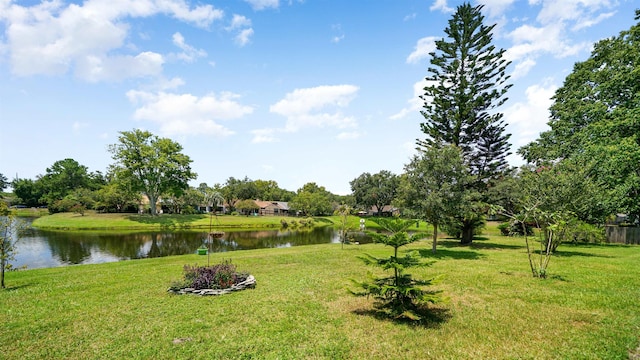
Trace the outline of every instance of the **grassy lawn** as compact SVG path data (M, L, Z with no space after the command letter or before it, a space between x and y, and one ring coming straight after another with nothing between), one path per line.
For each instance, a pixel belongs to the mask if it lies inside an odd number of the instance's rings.
M190 215L166 215L156 216L132 214L106 214L91 212L87 212L84 216L76 213L59 213L38 218L33 222L33 226L44 229L87 230L118 230L122 229L137 230L154 230L209 229L210 220L215 228L280 228L282 219L290 223L293 219L297 222L305 219L271 216L236 216L226 215L214 216L212 220L209 215L204 214Z
M455 359L548 359L624 359L638 347L640 332L640 247L608 245L562 245L548 267L553 278L545 280L533 279L530 274L522 239L490 235L468 247L461 247L451 240L443 240L433 266L412 272L419 278L441 273L446 277L440 287L451 300L435 309L431 322L416 326L379 318L372 312L371 299L353 297L346 292L351 278L363 279L369 270L355 257L361 254L386 255L391 250L380 245L342 246L331 244L213 254L212 262L230 258L240 271L247 270L257 277L257 288L219 297L204 297L171 295L165 291L171 282L180 278L183 264L206 263L206 257L193 255L13 272L7 274L8 289L0 291L0 358L41 359L57 358L118 359L126 358L185 359L251 358L260 359L419 359L432 358ZM430 258L430 242L424 241L408 246Z
M127 214L103 214L90 211L82 215L74 213L59 213L40 217L34 220L33 226L42 229L75 230L171 230L194 229L209 229L210 221L215 229L229 229L238 228L242 229L281 228L283 221L288 223L291 227L300 226L301 221L308 221L308 219L297 217L259 216L242 216L222 215L211 217L205 214L191 215L164 215L153 217L149 215ZM339 216L314 217L314 226L333 226L339 223ZM349 225L350 229L358 229L360 218L355 216L349 216ZM427 224L422 221L414 230L426 231L432 228ZM366 220L366 229L377 229L377 224Z

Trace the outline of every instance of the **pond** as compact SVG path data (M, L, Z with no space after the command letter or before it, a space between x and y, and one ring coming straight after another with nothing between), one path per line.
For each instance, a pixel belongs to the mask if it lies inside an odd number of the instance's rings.
M196 253L198 248L204 244L208 234L206 231L154 232L132 232L94 231L68 232L39 230L31 228L22 236L17 244L16 260L10 263L15 267L25 266L29 269L64 266L78 264L91 264L133 259L149 258ZM332 228L325 227L308 230L278 230L234 231L226 232L222 238L213 240L211 247L213 252L222 252L252 249L275 248L328 243L340 243L337 231ZM362 236L355 240L363 243L368 241Z

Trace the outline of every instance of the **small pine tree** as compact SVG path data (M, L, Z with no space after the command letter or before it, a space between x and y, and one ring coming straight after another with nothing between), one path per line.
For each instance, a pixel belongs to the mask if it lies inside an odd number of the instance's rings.
M393 247L393 255L387 258L377 258L368 254L359 257L365 264L380 267L384 270L393 272L390 276L380 277L371 277L369 281L360 282L353 280L354 284L362 290L355 291L349 291L356 296L372 296L376 299L375 307L384 314L396 319L405 318L410 320L419 321L423 317L421 309L429 303L437 303L443 300L439 290L426 290L425 287L437 284L437 279L421 280L413 279L412 275L406 272L406 268L432 265L433 262L423 262L415 251L409 252L404 257L398 257L398 249L403 246L414 242L420 239L422 235L409 236L406 230L415 224L415 220L409 220L382 218L372 219L387 232L387 234L369 233L373 238L374 242Z

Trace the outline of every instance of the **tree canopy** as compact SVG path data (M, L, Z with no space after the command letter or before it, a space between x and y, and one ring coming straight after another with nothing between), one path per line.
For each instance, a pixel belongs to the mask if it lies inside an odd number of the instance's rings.
M428 69L429 75L425 78L428 84L424 89L424 109L422 113L426 121L421 124L421 129L427 138L418 140L418 145L428 147L438 143L452 144L460 147L466 162L481 185L503 172L507 167L506 157L510 154L509 134L505 133L506 123L502 120L503 114L495 110L507 100L505 96L511 85L506 83L509 77L506 73L506 68L510 63L503 58L505 49L496 49L492 42L492 31L496 24L489 26L484 25L484 17L481 12L483 5L473 7L468 3L458 6L445 31L447 38L436 41L436 51L431 53L431 65Z
M156 214L156 204L161 195L179 195L188 188L188 181L197 177L190 167L191 159L186 155L182 153L182 145L167 138L160 138L147 131L136 129L132 131L121 131L117 144L110 145L109 150L112 154L112 158L116 161L112 166L112 171L125 178L131 179L131 184L134 190L142 192L148 197L152 216Z
M618 36L602 40L596 43L590 56L587 60L575 64L572 73L567 76L562 87L555 92L549 123L550 130L542 133L538 139L520 149L519 153L530 163L541 164L563 162L573 163L575 167L587 169L585 175L601 186L601 191L607 193L612 200L610 212L625 212L636 219L640 218L640 149L640 58L640 24L636 24L628 30L622 31ZM636 9L636 20L640 20L640 11Z
M508 168L506 158L510 153L509 134L505 133L506 124L502 118L503 114L496 110L507 100L505 95L511 85L506 83L509 78L505 71L510 63L503 58L505 50L496 48L492 43L492 31L496 24L489 26L484 25L484 17L481 12L483 5L472 7L468 2L457 7L445 30L447 37L435 42L436 50L431 55L429 74L426 78L427 84L421 97L424 101L422 114L425 119L420 128L427 138L417 140L418 146L427 149L449 144L460 148L464 161L474 178L465 188L467 201L474 204L458 214L459 222L450 224L455 234L460 234L462 243L471 243L475 229L483 223L480 201L485 200L487 190Z
M464 163L460 149L452 144L442 146L432 146L414 156L410 163L406 165L401 190L401 196L402 202L409 214L432 224L434 229L433 236L432 251L436 252L438 225L450 223L457 214L464 213L463 208L471 205L467 203L465 187L473 180L468 168Z
M350 182L352 192L358 205L363 207L367 212L370 208L375 207L379 217L384 207L391 204L395 198L399 184L399 177L387 170L383 170L375 174L371 174L366 172Z

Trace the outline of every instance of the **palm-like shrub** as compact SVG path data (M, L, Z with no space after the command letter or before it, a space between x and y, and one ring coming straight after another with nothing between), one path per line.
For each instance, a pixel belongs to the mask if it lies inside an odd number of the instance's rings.
M387 258L378 258L368 254L359 257L365 264L379 267L387 272L391 272L390 276L378 277L370 276L370 280L362 282L352 281L360 289L349 291L356 296L373 296L376 301L374 305L378 310L393 318L404 318L412 320L421 320L428 304L442 301L441 291L425 289L439 282L437 278L422 280L415 279L405 270L412 267L424 267L432 264L421 259L416 251L410 251L399 257L397 250L401 247L419 240L424 236L419 233L411 236L407 233L407 229L415 224L414 220L379 218L380 219L371 219L387 232L385 233L369 233L373 238L375 243L379 243L393 247L393 255Z

